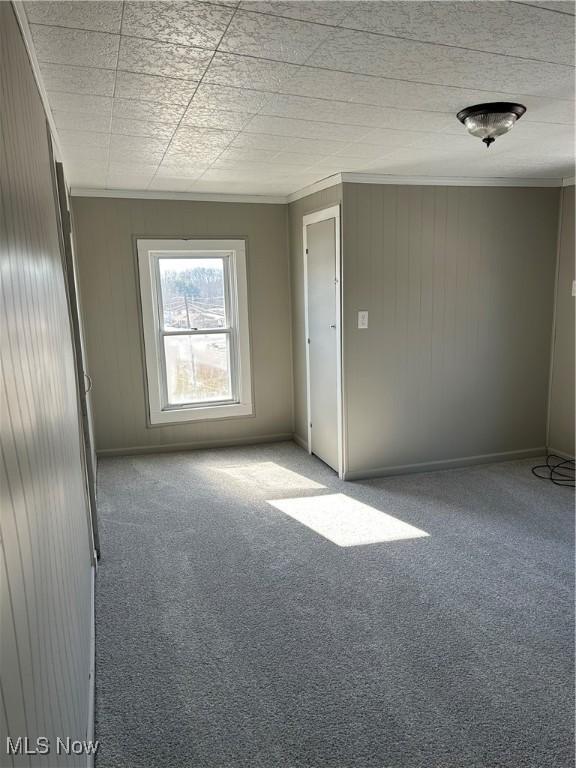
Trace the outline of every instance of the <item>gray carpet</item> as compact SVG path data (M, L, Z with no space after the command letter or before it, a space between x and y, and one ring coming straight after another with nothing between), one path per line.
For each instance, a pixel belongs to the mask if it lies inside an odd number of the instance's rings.
M290 443L265 446L101 460L99 475L100 518L103 555L97 581L97 737L101 743L96 768L568 768L573 765L573 492L533 478L527 461L343 484L324 464ZM265 501L342 492L429 533L427 537L341 548Z

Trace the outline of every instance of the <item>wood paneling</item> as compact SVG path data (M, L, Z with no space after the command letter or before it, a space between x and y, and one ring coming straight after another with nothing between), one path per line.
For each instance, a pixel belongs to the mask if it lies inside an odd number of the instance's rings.
M292 432L289 269L287 249L287 211L284 205L199 202L164 200L86 198L72 198L76 234L80 285L82 293L88 365L93 382L93 400L96 447L98 451L126 452L150 449L215 445L260 439L289 438ZM249 308L255 416L148 427L135 240L136 236L154 238L246 238Z
M550 451L559 451L574 457L575 450L575 406L574 398L575 386L575 308L576 300L572 294L572 283L575 278L575 188L572 186L562 189L561 213L558 254L554 333L551 376L548 444Z
M289 227L291 283L292 329L293 391L294 411L294 432L299 442L303 444L307 443L307 433L306 345L305 330L304 276L303 243L303 218L306 214L321 210L340 203L342 198L342 185L336 185L295 201L289 205Z
M393 467L542 448L545 444L547 399L559 190L543 188L433 187L343 184L344 335L348 469L355 474ZM369 310L369 329L357 330L357 310Z
M0 615L0 702L1 765L13 763L5 753L5 736L87 738L91 616L91 565L84 478L82 466L74 362L64 279L58 238L45 115L11 4L0 2L0 120L1 131L0 216L1 323L0 350L2 369L0 414L1 418ZM53 755L33 758L34 766L86 765L86 757L71 760ZM29 765L30 757L14 757L13 765Z

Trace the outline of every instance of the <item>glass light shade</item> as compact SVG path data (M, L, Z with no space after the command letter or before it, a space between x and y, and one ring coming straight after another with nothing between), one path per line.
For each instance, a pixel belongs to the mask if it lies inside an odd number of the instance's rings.
M514 125L517 119L517 115L513 113L486 113L470 116L465 119L464 123L469 133L482 139L489 138L494 138L504 134L510 130Z
M489 147L494 142L496 137L506 133L511 129L519 118L525 113L526 109L524 105L510 102L490 102L467 107L457 113L457 119L464 124L470 134L479 138Z

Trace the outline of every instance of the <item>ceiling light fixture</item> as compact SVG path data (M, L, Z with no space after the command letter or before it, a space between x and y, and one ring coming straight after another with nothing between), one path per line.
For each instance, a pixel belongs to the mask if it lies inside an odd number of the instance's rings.
M494 142L495 138L509 131L525 112L527 108L520 104L504 102L495 102L475 105L466 108L457 113L457 117L465 126L471 135L481 138L488 148Z

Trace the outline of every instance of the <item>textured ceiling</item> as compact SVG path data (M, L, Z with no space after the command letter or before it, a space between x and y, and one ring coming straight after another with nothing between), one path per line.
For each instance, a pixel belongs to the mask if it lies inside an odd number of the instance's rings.
M98 2L25 2L34 47L56 126L69 181L73 187L262 194L287 194L339 171L358 171L398 176L552 178L574 176L574 2L417 2L315 0L310 2ZM528 111L515 128L488 150L459 124L454 113L470 104L497 100L522 101Z

